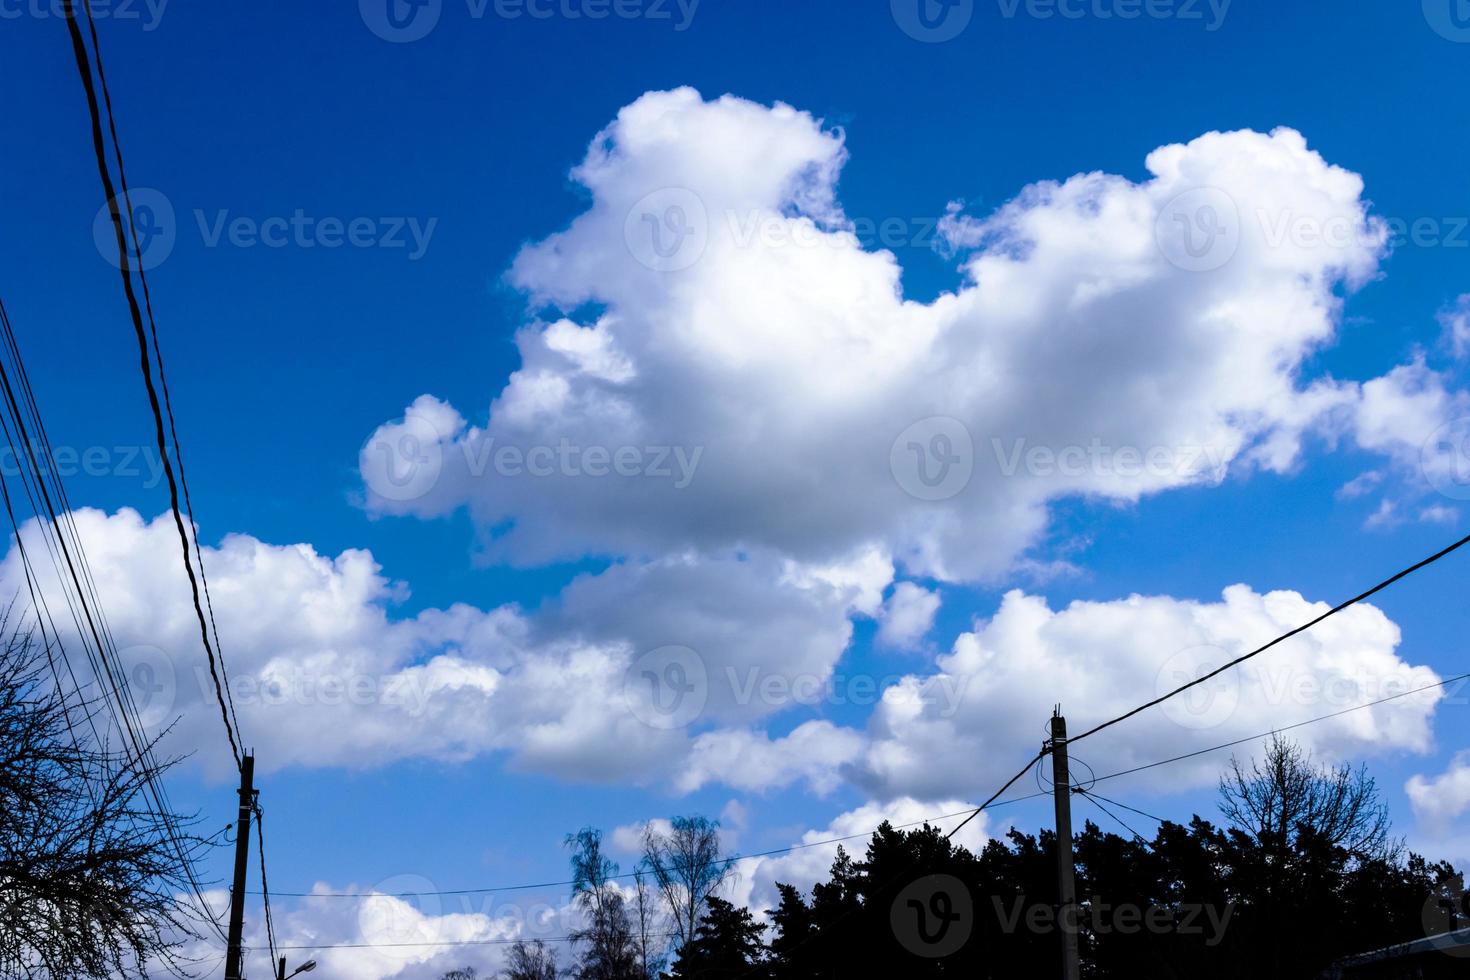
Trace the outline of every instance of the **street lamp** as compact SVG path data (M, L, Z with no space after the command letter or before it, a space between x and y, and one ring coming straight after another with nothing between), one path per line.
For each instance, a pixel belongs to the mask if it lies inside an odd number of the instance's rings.
M278 965L277 980L287 980L301 973L309 972L315 969L317 965L314 960L310 960L299 967L289 975L286 972L286 957L280 957Z

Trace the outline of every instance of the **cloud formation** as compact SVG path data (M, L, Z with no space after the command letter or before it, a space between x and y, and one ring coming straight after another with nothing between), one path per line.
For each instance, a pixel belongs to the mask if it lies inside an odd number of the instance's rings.
M952 581L1001 577L1043 537L1050 503L1073 495L1122 502L1255 469L1286 470L1297 463L1309 432L1340 436L1413 467L1412 451L1466 404L1421 362L1366 384L1305 377L1308 359L1335 340L1344 295L1372 277L1388 247L1388 227L1369 213L1360 176L1328 163L1295 131L1213 133L1148 154L1144 182L1096 172L1032 185L983 219L950 210L943 233L960 258L961 284L929 304L904 299L895 255L865 248L838 202L837 181L848 156L843 134L803 111L680 90L645 94L596 137L573 175L591 201L567 228L524 247L508 274L537 315L516 336L523 363L475 420L427 394L374 434L360 460L371 510L428 516L468 507L483 530L490 558L530 564L594 554L636 558L758 550L817 564L875 547L911 574Z
M1043 721L1060 700L1074 734L1188 683L1328 609L1288 590L1262 594L1239 584L1226 589L1218 603L1140 596L1109 602L1076 602L1054 611L1044 599L1013 590L995 615L960 637L933 675L912 675L888 690L868 723L869 746L854 778L878 798L910 797L933 800L966 795L978 785L1000 785L1041 744ZM1400 630L1377 608L1360 604L1225 674L1075 746L1074 756L1113 772L1249 736L1437 683L1440 677L1427 666L1413 666L1397 654ZM1446 695L1438 688L1296 730L1292 737L1327 759L1358 758L1387 751L1425 752L1431 747L1434 707ZM1214 782L1224 755L1212 755L1132 777L1133 785L1175 790ZM952 703L931 693L941 684L960 694Z

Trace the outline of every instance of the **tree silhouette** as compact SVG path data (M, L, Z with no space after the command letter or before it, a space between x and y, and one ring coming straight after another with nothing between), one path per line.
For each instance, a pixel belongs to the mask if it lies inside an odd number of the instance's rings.
M559 972L555 952L547 947L540 939L529 943L519 941L513 944L509 952L507 966L502 974L503 980L557 980Z
M618 866L603 854L601 832L590 827L566 837L566 844L572 852L573 894L586 919L586 926L572 933L574 943L586 950L573 973L582 980L640 980L641 971L637 945L624 898L612 882Z
M175 814L157 812L148 785L173 763L154 764L98 742L86 714L96 706L69 704L49 678L49 665L29 634L12 632L0 618L6 638L0 653L0 977L143 977L150 965L179 969L178 949L184 940L199 933L198 915L179 898L191 889L186 862L206 843L184 832L191 822Z
M762 937L768 927L756 921L749 909L741 908L712 895L708 900L708 907L692 940L681 948L674 964L672 976L681 980L734 980L739 977L755 980L765 975L766 961L769 954Z
M1316 977L1340 958L1465 925L1470 912L1462 875L1450 865L1407 853L1391 838L1386 809L1371 778L1362 769L1317 767L1299 748L1278 739L1268 744L1263 761L1232 762L1222 786L1220 827L1196 815L1187 825L1164 821L1150 840L1106 833L1089 820L1074 837L1083 975L1090 980L1237 980L1241 977ZM1049 830L1029 835L1013 829L973 854L930 826L901 832L884 823L858 856L839 846L827 877L805 893L790 884L777 884L777 905L766 914L769 921L711 895L691 939L677 949L670 976L676 980L747 978L751 980L841 980L871 977L992 979L1053 975L1059 967L1060 941L1056 925L1056 837ZM915 914L954 932L954 948L929 945L930 935L912 930Z
M643 860L663 896L672 919L677 946L682 947L692 941L709 899L729 874L729 864L720 860L719 824L704 817L673 817L669 832L663 832L651 824L645 829Z

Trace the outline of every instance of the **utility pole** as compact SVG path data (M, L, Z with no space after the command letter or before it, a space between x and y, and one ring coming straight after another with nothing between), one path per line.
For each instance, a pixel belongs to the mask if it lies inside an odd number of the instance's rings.
M1080 980L1079 945L1079 910L1077 902L1073 858L1073 839L1070 807L1071 791L1067 746L1066 722L1058 706L1051 720L1051 754L1053 767L1057 862L1059 930L1062 938L1063 980Z
M286 957L282 956L279 959L277 971L277 980L286 980L286 968L287 962Z
M236 848L225 976L225 980L243 980L242 965L242 945L246 883L249 858L250 818L255 802L255 791L253 785L254 758L251 753L243 757L240 770L239 811L236 823Z

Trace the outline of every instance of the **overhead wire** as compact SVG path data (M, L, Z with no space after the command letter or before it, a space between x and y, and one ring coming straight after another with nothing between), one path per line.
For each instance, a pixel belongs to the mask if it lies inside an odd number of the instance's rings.
M272 963L276 962L278 952L267 876L263 828L263 810L257 801L253 804L257 837L259 865L261 878L261 892L267 935L267 941Z
M55 457L24 364L8 311L0 302L0 331L11 366L0 357L0 389L4 395L0 426L18 463L18 474L37 520L36 528L48 552L94 679L101 687L102 699L127 747L127 758L139 767L161 831L178 853L181 868L199 905L197 911L219 931L174 820L166 790L156 776L157 766L152 756L121 663L72 514L63 481L50 463ZM68 678L99 744L105 744L93 717L93 711L40 588L8 486L4 493L7 515L14 531L48 662L65 704ZM63 679L50 652L59 651L68 673ZM68 720L68 731L76 742L75 728ZM51 622L51 637L46 636L46 622Z
M169 488L170 508L180 543L192 598L222 720L237 768L242 767L242 757L221 680L216 654L211 642L199 584L190 554L190 540L181 509L178 481L169 455L162 407L152 371L148 336L145 330L130 263L129 233L125 232L118 191L114 184L108 164L96 81L93 77L85 40L78 24L73 0L62 0L64 16L72 42L73 52L88 104L94 153L113 228L125 295L140 355L139 364L154 421L155 440ZM130 209L126 221L135 243L137 239L133 215ZM140 260L139 279L145 279Z
M90 0L83 0L92 44L93 56L118 172L118 182L129 219L130 238L138 261L137 275L142 293L160 385L185 505L192 534L195 557L204 594L210 627L218 654L225 696L236 732L240 729L218 631L193 508L181 442L178 435L169 386L138 234L129 186L109 88L101 55L100 43Z
M1150 842L1123 820L1109 810L1092 793L1074 791L1085 797L1095 806L1128 831L1143 844L1151 848Z
M1470 672L1365 703L1243 738L1221 743L1180 755L1092 778L1091 784L1118 778L1266 738L1390 702L1470 680ZM570 886L575 882L567 880L455 889L388 893L382 892L274 892L275 897L363 899L377 897L411 898L429 896L448 896L531 890ZM991 809L1053 796L1051 789L1022 796L991 800L980 808L971 808L891 826L896 830L935 824L939 821L961 816L972 816L984 809ZM779 855L810 848L870 838L877 829L867 832L829 838L758 852L734 855L727 862ZM610 875L610 879L631 879L631 874ZM1027 765L1027 771L1040 760L1039 756ZM1156 820L1162 819L1138 810L1137 812ZM1131 809L1114 800L1108 802ZM1096 795L1089 786L1087 792Z
M1165 819L1097 793L1092 789L1081 787L1077 787L1073 789L1074 794L1089 796L1153 820L1161 824L1169 822Z
M1343 602L1305 623L1240 656L1209 672L1139 706L1070 738L1069 744L1080 741L1162 703L1219 675L1311 629L1317 625L1349 608L1366 600L1411 575L1441 560L1470 543L1469 534L1440 551L1400 571L1363 592Z

